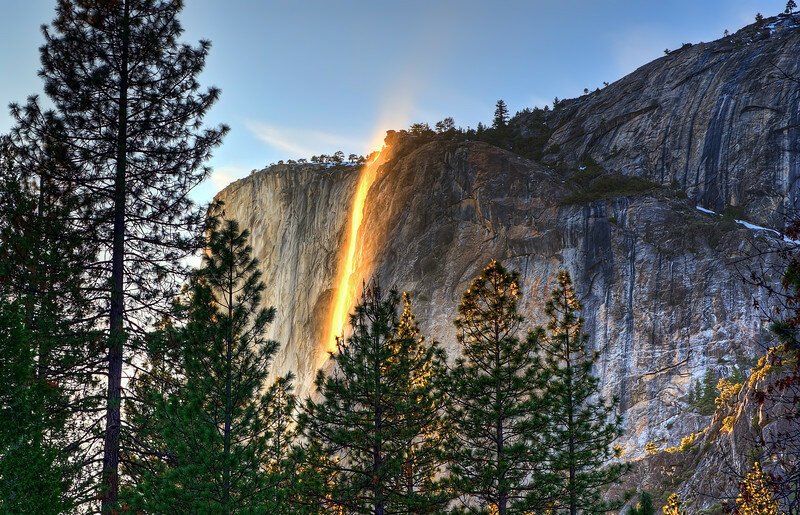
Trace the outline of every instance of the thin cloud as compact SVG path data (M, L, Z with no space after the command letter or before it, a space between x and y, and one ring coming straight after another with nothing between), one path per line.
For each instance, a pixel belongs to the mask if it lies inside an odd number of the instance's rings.
M363 147L363 142L319 131L311 130L280 127L256 121L247 121L245 125L250 132L258 139L269 146L287 153L287 158L295 158L308 157L314 154L338 150L348 151Z
M235 179L227 173L222 171L214 170L209 177L210 181L214 187L218 190L222 189L233 181Z
M248 175L250 171L250 169L243 166L233 165L225 165L223 166L215 166L208 178L206 184L212 188L214 193L220 191L233 182Z

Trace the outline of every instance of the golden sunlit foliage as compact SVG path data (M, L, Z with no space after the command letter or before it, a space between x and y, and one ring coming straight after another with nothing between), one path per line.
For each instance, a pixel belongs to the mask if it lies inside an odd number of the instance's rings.
M736 511L737 515L778 515L778 502L774 499L773 492L768 483L767 478L763 471L759 462L756 461L752 469L740 484L740 492L736 500Z
M705 431L705 430L688 435L682 438L680 444L677 446L670 447L664 450L669 453L684 452L690 449L695 442Z
M724 406L733 397L738 394L743 384L733 382L722 377L717 383L716 387L719 393L719 395L715 401L715 404L719 407Z
M677 493L672 493L667 500L667 504L663 507L663 511L664 515L687 515L686 511L682 509L682 504L680 498Z

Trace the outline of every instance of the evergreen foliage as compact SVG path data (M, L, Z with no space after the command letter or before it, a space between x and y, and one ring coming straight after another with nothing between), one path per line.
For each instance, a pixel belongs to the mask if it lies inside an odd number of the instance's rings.
M637 504L629 510L628 515L655 515L655 509L653 504L651 495L646 492L642 492L639 496L639 500Z
M616 482L627 469L622 463L608 462L617 455L611 444L621 433L620 418L614 414L616 401L608 403L601 396L598 379L591 374L598 354L587 350L587 336L583 331L583 320L579 314L581 307L577 299L568 273L563 271L558 274L557 285L546 305L546 313L550 320L547 326L547 337L541 341L545 357L544 399L549 417L546 446L549 450L548 462L563 481L564 487L554 506L556 511L570 514L609 511L619 503L604 501L601 495L605 488Z
M220 225L212 219L203 265L193 276L187 300L178 305L180 327L168 326L162 330L171 333L164 337L178 342L177 353L181 362L170 388L159 389L154 381L145 382L141 387L145 410L132 409L133 440L147 435L153 451L133 453L131 457L146 456L146 462L132 465L139 480L130 493L130 507L153 513L228 513L259 512L288 513L289 454L293 441L292 415L294 406L290 377L281 377L265 389L270 363L279 343L264 339L264 333L276 310L260 307L264 285L247 241L248 231L240 231L236 221L226 220Z
M455 130L455 123L453 117L447 117L435 123L435 128L436 132L440 134L449 132Z
M88 471L94 450L89 444L95 435L88 413L96 409L99 391L95 376L98 357L102 352L96 326L96 311L90 308L95 293L87 285L87 263L92 263L96 249L84 236L93 229L91 204L76 192L77 175L68 159L61 135L62 126L51 113L43 113L33 99L23 107L12 105L12 114L19 122L0 144L0 301L12 305L24 326L28 351L13 350L21 341L8 340L1 354L9 354L4 374L17 366L25 370L34 362L32 374L27 380L31 391L9 389L1 405L6 417L0 423L1 429L25 445L16 449L15 456L23 463L37 464L40 480L51 473L55 482L48 485L29 481L15 482L14 495L27 500L28 508L16 507L23 513L29 508L35 512L46 513L59 508L67 510L92 498L93 479ZM9 406L18 406L21 402L31 414L36 413L40 420L34 424ZM12 475L25 472L18 468L10 467L0 473L0 480L10 485ZM0 449L0 461L12 463L5 449ZM48 473L40 458L45 455L52 461ZM53 489L61 491L58 502L48 495ZM31 454L28 459L20 458L23 447ZM15 364L10 356L17 356L21 361Z
M521 293L518 273L509 271L493 260L473 281L462 297L456 325L463 357L458 359L449 374L450 403L448 416L455 432L450 449L450 469L455 490L464 498L467 508L474 508L476 503L482 510L502 514L526 510L538 511L546 506L554 492L555 484L545 468L547 456L543 432L546 422L545 415L551 407L542 405L537 393L543 386L540 361L537 354L542 336L540 329L531 331L523 339L517 336L524 318L517 312Z
M37 377L37 365L32 336L24 325L22 311L17 305L0 301L0 347L3 351L0 355L0 510L4 513L37 514L54 514L66 512L70 506L69 499L63 494L67 491L66 478L61 476L69 465L63 461L64 455L48 436L50 431L62 429L65 422L59 416L53 417L47 410L48 406L59 401L61 393L57 387Z
M716 391L717 377L712 370L707 369L703 377L702 381L696 381L689 393L688 400L688 404L696 409L700 415L711 416L716 410L716 404L715 402L717 395Z
M177 41L183 32L177 17L184 4L178 0L123 0L111 2L90 2L79 0L59 0L55 21L44 29L45 43L41 49L42 75L46 92L63 127L64 143L72 163L79 168L80 193L93 201L95 229L87 235L100 246L100 257L91 264L97 290L103 293L99 303L108 321L105 431L102 444L102 509L107 512L116 506L121 425L121 378L125 362L131 360L136 339L132 337L151 317L167 307L180 278L172 272L183 272L182 259L198 247L202 213L193 207L187 193L209 174L203 163L228 129L202 129L203 116L220 94L215 88L201 93L197 79L204 66L210 43L203 41L196 48Z
M321 454L324 458L311 465L322 469L310 475L310 482L321 488L318 494L321 504L329 509L352 513L440 513L449 497L440 480L443 465L442 440L446 434L440 415L444 400L433 379L443 371L444 355L436 342L428 343L420 335L412 314L409 297L404 296L402 315L398 316L399 295L394 290L385 295L376 283L366 288L350 322L352 333L346 344L340 340L331 358L331 372L320 371L315 382L321 400L308 400L299 422L311 457Z
M507 127L509 118L509 112L506 103L501 99L496 103L492 126L496 130L503 129Z

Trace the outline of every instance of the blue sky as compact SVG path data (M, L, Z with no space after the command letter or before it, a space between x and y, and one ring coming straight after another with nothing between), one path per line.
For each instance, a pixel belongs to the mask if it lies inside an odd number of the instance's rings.
M756 11L769 16L783 10L785 0L391 0L187 0L182 19L188 41L211 39L213 47L201 82L222 88L222 97L209 115L209 123L225 122L233 129L212 160L214 175L194 193L203 202L228 183L274 161L337 151L366 153L376 146L384 129L404 127L415 121L433 122L452 115L459 126L473 126L490 120L496 99L504 98L513 113L524 107L550 103L554 97L568 98L617 79L684 42L710 41L753 21ZM27 95L41 92L38 68L39 26L53 19L54 0L0 0L0 71L0 102L24 101ZM0 132L11 127L6 109L0 112Z

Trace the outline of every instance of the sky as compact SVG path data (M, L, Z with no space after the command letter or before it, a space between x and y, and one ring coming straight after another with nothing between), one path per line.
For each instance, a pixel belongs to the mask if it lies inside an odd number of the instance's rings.
M403 128L416 121L432 124L449 115L463 128L491 121L496 100L504 98L512 113L523 108L551 104L554 97L570 98L618 79L685 42L711 41L752 22L757 11L769 17L783 10L785 0L271 0L187 0L182 17L186 42L208 39L213 45L200 83L220 87L223 95L206 117L209 124L227 123L232 130L209 164L215 169L211 177L192 194L197 201L205 202L228 183L276 161L336 152L365 154L379 146L385 130ZM39 27L53 19L55 0L0 0L0 103L23 102L30 94L42 94L38 50L43 41ZM0 133L12 126L6 109L0 109Z

